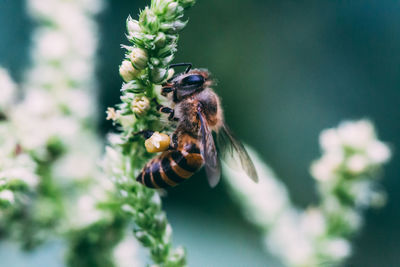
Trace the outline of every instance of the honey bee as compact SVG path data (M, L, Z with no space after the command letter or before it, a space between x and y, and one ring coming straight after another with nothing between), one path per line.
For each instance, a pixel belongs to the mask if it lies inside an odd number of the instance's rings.
M224 160L229 157L238 158L241 166L252 180L259 181L254 165L242 143L236 139L224 121L223 112L219 98L212 88L213 82L208 71L204 69L195 69L191 70L192 64L188 63L173 64L169 67L187 66L186 71L173 77L163 84L161 94L167 97L173 102L174 108L166 107L158 104L157 108L160 112L169 114L168 119L176 122L176 129L170 136L171 141L168 149L148 162L137 177L137 181L150 188L165 188L175 186L191 177L196 172L204 166L210 186L214 187L219 183L221 173L219 153ZM143 135L148 138L152 135L153 131L142 131ZM218 150L213 137L213 132L215 133Z

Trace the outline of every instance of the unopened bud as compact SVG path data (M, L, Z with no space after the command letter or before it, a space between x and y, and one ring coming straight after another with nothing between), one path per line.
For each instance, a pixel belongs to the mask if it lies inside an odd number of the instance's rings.
M165 16L168 18L166 19L171 19L178 15L178 11L177 13L179 7L177 2L172 2L168 4L165 9Z
M119 71L120 75L126 83L134 79L139 74L139 70L134 68L131 62L127 60L124 60L120 66Z
M161 25L161 29L169 33L176 33L183 29L186 26L187 22L188 21L184 21L176 20L176 21L169 23L162 23Z
M127 30L129 34L132 34L137 32L141 32L141 28L138 21L136 20L134 20L129 16L127 20Z
M140 24L146 28L148 32L153 33L157 32L159 28L160 24L157 18L157 17L152 10L147 7L142 12L140 15Z
M166 36L163 32L159 32L156 37L154 41L155 46L159 48L165 46L166 40Z
M150 74L150 78L153 83L159 84L163 82L166 78L168 74L168 73L167 69L154 67L151 70Z
M137 48L133 48L129 56L130 59L134 67L139 70L146 68L148 60L148 57L147 52L145 49Z

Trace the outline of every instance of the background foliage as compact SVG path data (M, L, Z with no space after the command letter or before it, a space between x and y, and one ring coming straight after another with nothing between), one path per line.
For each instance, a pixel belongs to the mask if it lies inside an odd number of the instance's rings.
M313 181L308 173L309 162L318 157L317 137L321 130L335 125L344 118L370 117L375 123L382 140L389 140L395 148L400 146L399 125L400 83L398 69L400 55L397 51L400 44L400 23L398 19L400 4L393 1L366 1L354 3L338 1L309 1L305 4L292 1L278 1L200 0L194 9L187 12L191 22L181 35L179 52L175 61L191 61L197 66L209 68L218 80L217 92L222 96L228 122L240 138L256 148L288 186L294 202L305 205L316 200ZM238 209L229 198L222 184L214 190L209 189L204 177L204 173L200 173L185 184L170 191L164 203L175 231L175 242L186 245L189 252L188 261L203 266L208 263L218 264L229 255L231 260L238 264L252 262L256 265L266 261L257 234L241 217ZM398 261L396 248L400 245L400 213L396 204L400 201L398 174L398 156L395 150L393 161L387 168L383 186L388 190L389 202L383 210L367 212L366 223L361 235L354 242L354 254L348 264L356 266L375 266L383 263L393 267ZM108 8L99 18L101 34L98 73L101 88L99 98L103 106L101 110L118 102L121 79L118 75L118 66L124 54L118 43L124 43L125 17L146 5L147 1L118 1L108 2ZM32 27L24 12L23 1L0 0L0 63L11 70L17 82L28 63L29 33ZM100 119L102 132L108 131L111 125ZM239 249L243 254L234 255ZM100 112L98 117L103 118L104 114Z

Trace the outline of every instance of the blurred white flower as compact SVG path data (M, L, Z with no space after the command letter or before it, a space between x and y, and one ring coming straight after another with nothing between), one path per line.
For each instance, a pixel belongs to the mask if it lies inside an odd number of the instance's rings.
M326 129L321 132L319 139L320 144L323 150L324 149L326 151L336 151L341 145L341 141L338 132L335 130L337 129Z
M324 245L324 250L326 254L335 259L341 260L349 256L351 252L351 248L350 243L345 239L341 238L338 238L327 241Z
M340 125L337 130L342 143L346 146L352 147L356 149L364 149L375 137L374 128L370 121L366 120L361 120L356 122L345 122Z
M2 190L4 191L0 191L0 200L7 201L11 203L15 202L14 201L14 193L10 190Z
M347 162L347 166L346 166L350 172L354 174L358 174L364 172L367 168L369 164L369 162L367 158L363 155L357 154L350 157Z
M97 163L101 149L101 143L87 128L87 119L92 119L95 110L93 102L94 74L94 55L97 44L97 27L91 15L99 12L103 5L101 0L84 0L64 1L42 0L28 0L28 11L36 18L47 22L38 27L33 35L33 66L27 74L24 82L25 98L10 113L10 120L13 126L12 131L19 144L25 151L32 152L37 157L46 159L48 151L48 145L57 140L63 148L63 152L50 168L55 184L61 188L67 187L77 182L84 188L84 192L74 192L76 197L67 200L73 202L74 209L67 212L70 216L66 220L74 227L79 227L92 223L105 215L95 207L98 201L107 197L106 191L114 189L103 185L106 177L99 175ZM21 170L14 169L6 173L20 176L33 185L34 180Z
M102 216L101 212L97 209L96 205L97 205L96 199L92 197L89 194L85 194L80 197L77 202L76 205L73 205L74 209L74 212L69 217L74 219L71 223L71 225L76 227L77 228L82 228L91 224L95 222L102 217Z
M336 173L339 168L341 165L344 159L344 154L339 151L335 150L335 152L324 154L322 158L317 161L313 162L311 166L311 172L313 176L313 177L322 182L323 181L329 181L334 179L337 175Z
M67 37L62 32L51 30L41 30L36 32L34 36L34 41L37 47L36 53L36 57L42 60L56 60L60 61L68 57L68 54L70 49L69 45L70 43Z
M317 238L321 236L325 233L326 229L326 224L325 219L323 214L318 208L314 207L313 208L309 208L304 212L302 214L300 220L300 226L303 230L308 236L313 238Z
M276 218L290 203L286 189L282 183L278 181L274 173L269 168L251 148L247 147L249 154L252 159L257 171L259 178L258 184L251 180L243 170L234 170L230 166L223 164L224 176L226 177L225 182L229 185L232 190L231 191L238 199L240 203L244 206L243 212L248 219L259 226L264 228L271 224Z
M8 169L4 170L0 170L0 176L1 178L5 177L8 181L17 180L23 181L24 183L33 189L33 188L37 186L39 180L36 174L34 173L35 169L31 169L25 168L20 165L18 165L13 168Z
M0 67L0 111L4 110L9 107L13 103L16 93L16 85L11 78L6 70Z
M77 81L81 81L83 82L89 78L93 75L93 66L87 63L87 61L81 58L77 58L72 57L65 59L64 58L64 62L63 66L65 74L73 80ZM75 92L73 91L68 91L71 92Z
M277 219L279 220L274 225L266 239L269 250L275 254L280 256L288 265L295 266L310 266L313 254L313 244L307 237L299 225L300 216L297 210L285 210Z
M366 208L384 203L385 197L383 193L374 190L374 171L390 158L390 151L388 147L377 139L373 125L367 120L343 123L336 129L324 130L320 136L320 142L323 153L322 157L313 163L311 167L311 173L317 182L321 199L321 203L317 206L307 209L303 212L293 207L287 195L285 188L269 170L260 158L256 156L252 150L248 149L258 172L260 182L256 184L245 178L246 174L242 171L236 172L224 165L224 171L227 175L226 181L230 188L233 195L242 207L243 212L248 220L260 228L265 234L265 241L268 246L269 250L281 258L283 262L289 266L317 266L325 262L337 264L350 255L351 249L349 241L343 237L360 229L362 225L362 211ZM333 226L334 232L330 231Z
M138 259L139 257L139 250L140 246L139 246L138 242L130 232L125 234L125 238L115 247L113 254L115 262L117 266L118 267L134 267L143 266L143 263Z
M79 2L85 10L94 14L96 14L100 12L105 6L106 5L104 1L94 0L79 0Z
M378 164L384 163L388 161L390 159L391 155L390 148L389 150L388 146L383 143L379 141L373 141L368 145L366 153L369 158L373 163Z

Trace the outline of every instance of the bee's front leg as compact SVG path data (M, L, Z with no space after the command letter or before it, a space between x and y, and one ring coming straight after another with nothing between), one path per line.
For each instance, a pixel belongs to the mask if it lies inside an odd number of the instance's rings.
M156 107L157 110L162 113L169 114L168 119L168 120L173 121L178 121L178 119L174 117L175 113L174 109L164 106L158 103L156 99L153 99L157 106Z
M173 84L168 83L164 83L162 88L161 91L161 95L165 96L166 97L168 93L169 93L174 91Z
M164 96L168 96L166 95L174 90L172 87L171 87L163 87L161 90L161 95Z
M173 121L177 121L178 119L174 117L175 113L174 109L160 105L157 108L159 111L160 112L167 114L169 114L168 119L168 120Z

